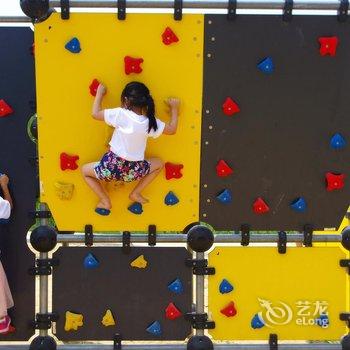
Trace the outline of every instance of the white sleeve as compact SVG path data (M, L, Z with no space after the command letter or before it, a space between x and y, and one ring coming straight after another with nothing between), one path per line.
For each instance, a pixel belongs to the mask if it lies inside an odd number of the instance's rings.
M152 128L148 135L153 138L158 138L163 132L165 127L165 123L162 121L158 119L156 119L157 123L157 129L155 132L153 128Z
M8 219L10 217L11 213L11 206L9 202L10 201L4 200L0 195L0 219Z
M107 125L109 125L113 127L116 127L121 126L122 120L123 119L121 114L122 110L122 108L116 108L112 109L105 109L104 112L104 119Z

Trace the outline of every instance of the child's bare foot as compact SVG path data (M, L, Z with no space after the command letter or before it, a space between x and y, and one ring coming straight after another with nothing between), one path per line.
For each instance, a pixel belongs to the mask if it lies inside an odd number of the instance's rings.
M132 201L137 202L143 204L148 203L149 201L148 199L144 198L141 194L136 192L132 192L131 194L130 192L129 199Z
M97 205L96 207L99 208L110 210L112 207L111 203L112 202L108 201L101 200Z

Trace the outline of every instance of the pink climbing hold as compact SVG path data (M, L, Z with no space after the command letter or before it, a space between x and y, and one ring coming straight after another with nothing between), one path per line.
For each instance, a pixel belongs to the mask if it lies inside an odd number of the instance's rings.
M141 58L133 58L129 56L125 56L124 60L125 66L125 73L128 75L132 73L138 74L142 72L142 69L141 64L145 61Z
M224 114L228 116L231 116L241 111L237 103L233 101L230 97L227 97L222 107L223 109Z
M2 99L0 101L0 117L4 117L9 115L13 113L13 109Z
M162 36L162 40L165 45L170 45L170 44L178 42L179 40L175 33L173 32L171 28L167 27L163 33Z

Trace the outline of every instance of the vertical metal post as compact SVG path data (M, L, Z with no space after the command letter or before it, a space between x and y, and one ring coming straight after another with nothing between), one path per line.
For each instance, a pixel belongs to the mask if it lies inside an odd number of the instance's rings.
M203 275L196 275L196 313L199 314L203 314L204 312L204 301L205 297L204 290L204 286L205 276ZM197 252L196 255L196 259L199 260L204 260L205 256L206 255L202 252ZM196 335L203 336L205 331L201 329L197 329L199 330L196 330Z
M42 314L47 314L48 312L48 276L46 275L40 275L39 278L39 313ZM40 220L40 224L43 225L48 225L49 219L45 218L41 218ZM40 211L44 211L48 210L48 209L45 203L40 203ZM48 334L48 330L40 330L39 333L40 336L47 336ZM47 259L48 257L48 253L40 253L39 258L42 259Z

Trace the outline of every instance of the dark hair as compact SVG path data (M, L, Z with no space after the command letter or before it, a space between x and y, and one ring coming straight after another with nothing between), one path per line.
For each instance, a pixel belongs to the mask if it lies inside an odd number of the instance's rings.
M143 83L137 82L129 82L125 87L121 96L123 102L126 97L129 103L129 107L146 107L147 111L146 115L149 121L148 133L153 128L155 132L158 128L157 123L155 116L155 108L154 101L151 95L149 90Z

